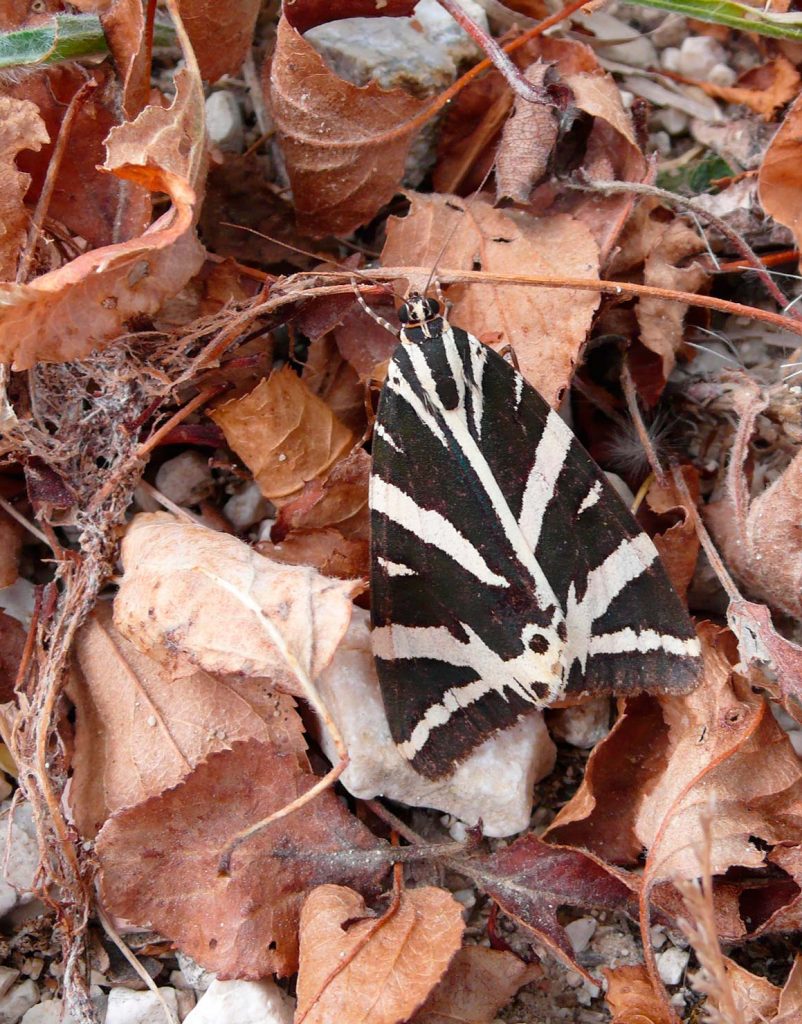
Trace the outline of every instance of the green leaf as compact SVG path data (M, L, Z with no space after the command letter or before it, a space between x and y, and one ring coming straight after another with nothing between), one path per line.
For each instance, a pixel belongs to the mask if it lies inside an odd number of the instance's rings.
M769 11L733 0L626 0L632 4L665 10L702 21L725 25L729 27L759 34L798 41L802 41L802 13L794 12L782 14Z

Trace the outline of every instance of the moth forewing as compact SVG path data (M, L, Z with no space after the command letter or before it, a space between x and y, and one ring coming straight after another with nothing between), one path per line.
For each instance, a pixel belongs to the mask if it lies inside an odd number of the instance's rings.
M670 584L654 546L563 421L517 371L491 349L438 315L436 302L415 296L403 307L401 341L392 358L376 415L371 486L371 581L374 654L391 732L403 755L421 772L435 778L448 772L496 730L512 725L525 712L577 694L690 689L699 674L699 647L692 624Z

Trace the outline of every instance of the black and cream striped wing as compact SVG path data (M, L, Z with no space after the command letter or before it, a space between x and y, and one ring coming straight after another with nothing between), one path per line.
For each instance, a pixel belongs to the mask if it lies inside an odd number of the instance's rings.
M438 318L432 336L403 341L394 354L380 401L374 439L371 491L373 648L390 727L401 751L419 771L434 778L447 773L493 732L514 723L528 708L546 706L570 694L688 690L699 674L699 647L691 622L669 582L655 548L563 421L506 361L476 339Z

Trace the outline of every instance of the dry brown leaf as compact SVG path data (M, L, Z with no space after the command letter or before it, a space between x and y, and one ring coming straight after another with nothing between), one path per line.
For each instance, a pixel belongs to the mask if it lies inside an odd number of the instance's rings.
M785 57L780 54L762 66L751 68L739 77L736 84L732 86L722 86L707 82L695 81L691 84L701 87L706 94L729 103L742 104L759 114L766 120L771 120L776 112L797 96L802 78L794 65Z
M114 616L116 627L140 650L169 666L176 676L190 674L198 668L215 673L241 673L248 676L265 677L284 690L307 696L298 679L314 680L330 660L350 621L352 596L361 588L358 583L328 579L307 567L280 565L260 556L237 538L180 522L166 513L140 514L131 523L122 544L121 555L125 574L115 601Z
M0 281L15 278L19 255L27 237L28 219L23 202L32 177L17 168L16 155L22 150L38 150L49 141L48 133L34 103L27 100L0 95Z
M235 834L280 809L319 780L304 770L296 754L281 754L254 739L214 754L193 770L180 785L131 808L117 812L104 824L95 847L100 865L101 897L109 911L141 927L155 928L203 966L222 977L261 978L273 972L288 976L297 969L298 921L305 895L328 881L354 886L367 895L375 892L384 868L373 867L366 853L383 845L342 806L332 790L325 791L294 813L275 822L236 851L228 877L218 871L221 848Z
M366 390L356 370L339 350L334 334L329 334L314 341L310 345L302 376L303 380L313 393L326 402L338 420L355 435L361 437L365 432L367 421L365 402Z
M316 26L334 20L361 17L384 17L407 16L412 14L417 0L371 0L340 0L335 6L328 0L295 0L292 4L287 5L286 16L288 21L294 28L303 33Z
M791 107L765 153L758 176L758 184L760 200L764 210L777 221L791 229L798 247L802 247L802 204L798 201L802 187L802 96L799 96Z
M531 99L518 97L513 112L505 122L496 157L495 169L498 199L509 198L522 203L526 202L533 187L546 172L550 156L558 134L558 121L556 111L552 106L545 103L534 103ZM544 89L549 77L555 77L549 65L544 63L534 63L526 70L524 77L535 87Z
M370 456L361 448L355 448L343 459L336 463L326 479L309 483L299 497L282 507L271 532L271 539L278 543L284 540L289 533L297 529L319 529L335 526L342 535L351 539L367 540L369 535L368 484L371 463Z
M662 531L649 531L674 588L684 599L695 571L700 545L694 517L684 506L685 499L669 476L661 482L655 479L646 495L646 503L651 510L659 516L680 517L678 521ZM683 466L682 473L688 492L695 501L699 499L699 476L693 466Z
M545 833L549 841L584 848L613 864L636 866L643 849L643 843L635 833L635 823L641 805L665 769L668 743L668 734L659 703L655 698L643 695L626 701L625 712L618 717L612 730L591 752L580 787L558 814Z
M411 194L411 210L405 218L390 217L382 260L383 266L407 266L434 267L439 255L442 269L452 271L481 269L492 273L582 277L592 279L598 275L598 249L586 227L565 214L535 221L517 216L514 212L497 210L485 201L475 198L468 204L454 196ZM447 294L453 305L449 320L492 346L513 345L522 373L549 402L556 405L569 383L599 300L599 294L534 287L473 284L449 286ZM425 286L425 279L410 282L420 290ZM443 240L450 240L441 257Z
M283 564L312 566L324 575L344 579L366 579L369 574L370 559L368 540L354 540L345 538L337 529L327 527L309 530L301 529L295 530L280 543L258 542L255 546L257 551L266 557Z
M23 529L19 523L13 519L4 511L0 509L0 589L11 585L18 579L19 561L23 539Z
M82 254L62 267L22 285L0 285L0 362L13 362L13 369L27 369L39 361L59 361L82 358L96 347L116 336L130 316L155 312L166 298L177 293L202 265L203 251L193 227L205 171L203 87L190 52L186 68L175 75L176 97L169 108L149 106L133 121L113 129L108 137L105 169L156 192L167 192L173 205L143 236Z
M177 0L177 5L198 62L203 80L214 82L225 74L237 74L250 49L256 19L260 9L260 0L241 0L237 3L223 4L208 0Z
M14 689L17 675L23 655L27 632L21 623L15 618L7 614L0 607L0 704L5 704L14 700Z
M324 474L352 448L356 437L336 417L329 406L312 392L289 366L285 365L272 373L248 394L219 406L211 415L223 431L230 446L249 467L264 496L275 503L282 503L296 496L307 483Z
M371 219L399 188L407 154L416 129L405 127L425 106L425 102L399 90L386 91L373 83L360 88L335 76L313 48L284 17L279 23L267 90L291 185L299 227L314 237L348 233Z
M151 220L151 196L147 189L101 170L106 154L104 142L110 130L120 123L120 104L119 83L113 69L107 64L91 69L70 62L28 73L19 81L4 87L10 94L35 102L51 140L37 152L22 152L17 162L21 169L30 173L33 179L26 198L29 205L39 199L54 153L55 143L72 98L90 81L95 87L84 92L73 121L68 143L63 151L47 208L47 215L87 241L91 247L106 246L141 235Z
M762 867L766 862L765 846L798 837L802 800L802 765L788 737L772 715L768 701L733 671L734 651L731 634L705 623L700 628L705 668L703 684L688 695L660 698L669 731L669 747L665 772L649 786L648 799L641 803L634 830L649 852L650 878L696 878L703 874L704 849L709 845L710 872L714 875L724 874L730 866Z
M799 526L799 509L802 498L802 454L797 454L779 478L750 502L744 488L742 493L734 494L731 488L722 500L709 503L705 509L705 519L729 567L753 595L796 618L802 617L802 538Z
M298 986L298 1013L307 1024L329 1024L335 1020L357 1024L398 1024L409 1019L440 980L460 945L464 927L462 908L449 892L431 887L403 891L397 909L380 920L369 914L360 894L340 886L326 885L311 892L302 909L300 929L301 941Z
M527 964L510 952L474 945L460 948L451 961L445 975L413 1018L411 1024L491 1024L500 1009L505 1006L521 987L544 976L540 964Z
M112 811L138 803L173 786L211 753L231 746L234 742L252 738L271 744L276 751L304 754L303 727L291 697L273 692L263 680L213 677L200 671L177 682L166 673L164 667L137 650L113 627L111 606L102 602L76 636L74 673L68 691L76 709L74 761L70 792L71 813L83 836L91 839Z
M674 1024L674 1020L666 1010L664 998L656 993L644 965L618 966L613 969L604 968L604 974L608 984L605 999L613 1016L612 1024Z

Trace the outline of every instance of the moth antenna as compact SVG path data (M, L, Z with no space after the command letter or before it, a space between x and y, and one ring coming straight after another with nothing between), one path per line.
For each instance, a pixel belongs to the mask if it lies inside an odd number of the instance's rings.
M351 282L357 300L362 308L372 319L389 332L396 337L400 337L400 331L395 326L375 312L365 301L359 290L356 279L352 277Z

